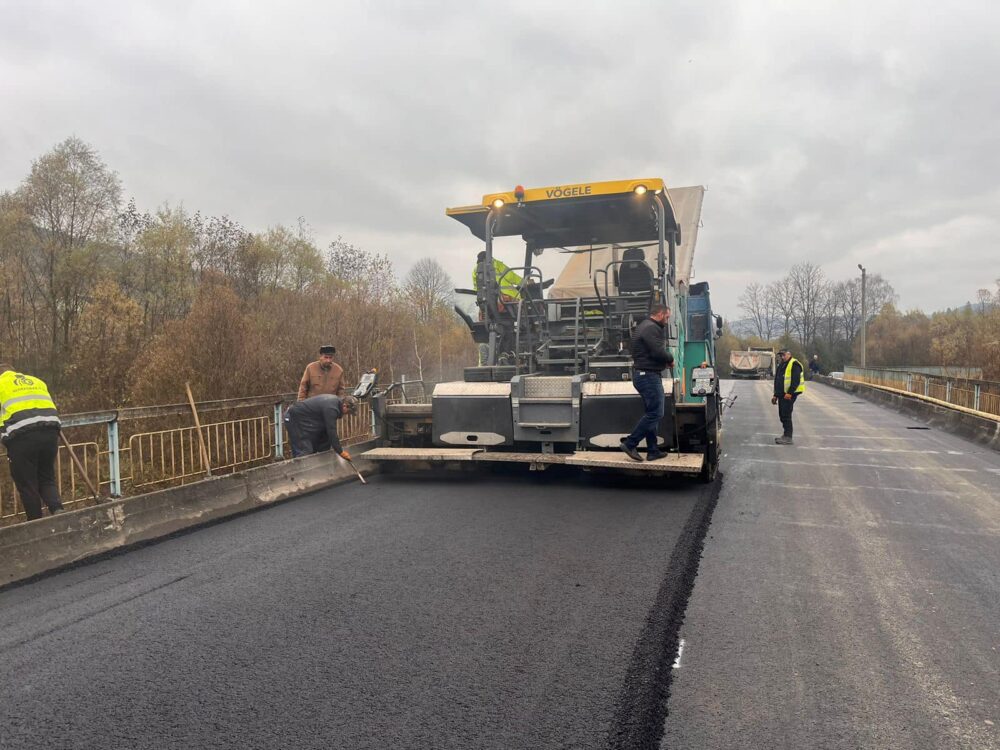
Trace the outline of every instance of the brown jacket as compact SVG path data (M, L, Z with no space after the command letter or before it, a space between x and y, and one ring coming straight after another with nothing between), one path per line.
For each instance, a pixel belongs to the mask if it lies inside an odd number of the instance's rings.
M326 394L344 396L343 369L338 364L332 363L329 368L324 369L319 361L314 361L306 367L299 386L297 398L300 401L317 395Z

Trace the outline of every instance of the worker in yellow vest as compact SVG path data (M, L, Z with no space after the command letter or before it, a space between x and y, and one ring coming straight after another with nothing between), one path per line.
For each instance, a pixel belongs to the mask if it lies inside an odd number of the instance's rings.
M793 358L789 350L783 349L778 352L779 360L774 380L774 394L772 398L772 404L778 404L779 418L783 427L783 436L775 438L775 443L782 445L789 445L793 443L793 429L792 414L795 402L798 397L805 389L802 364Z
M501 304L518 300L521 296L522 278L501 261L494 257L493 262L495 277L501 297ZM485 251L480 251L477 256L477 261L472 273L473 290L479 291L480 274L485 272L482 266L484 264L486 255Z
M56 476L56 463L61 425L56 407L50 396L46 384L39 378L15 371L11 365L0 363L0 440L4 444L10 464L10 472L28 520L41 519L43 501L53 515L62 509Z

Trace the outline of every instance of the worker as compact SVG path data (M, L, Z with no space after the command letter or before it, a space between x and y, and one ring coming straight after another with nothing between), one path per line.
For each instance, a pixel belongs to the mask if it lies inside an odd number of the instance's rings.
M311 363L306 367L299 385L297 400L301 401L314 396L325 394L340 396L344 396L343 370L341 366L333 361L333 357L336 352L335 346L330 345L322 345L319 350L319 359Z
M820 374L820 366L818 354L815 354L809 364L810 379L814 378L816 375Z
M781 445L793 445L793 429L792 414L795 402L800 394L805 391L805 385L802 366L791 354L786 348L778 351L779 362L774 379L774 390L771 405L778 404L779 418L783 427L783 436L775 438L775 443Z
M288 410L284 418L288 433L293 457L309 455L332 448L338 455L347 460L351 460L350 454L342 447L338 432L338 421L342 416L356 412L358 403L357 399L350 395L341 397L329 394L320 394L295 403Z
M56 477L56 463L61 425L57 410L46 385L41 379L18 372L11 365L0 363L0 438L5 446L10 465L10 472L28 520L41 519L43 501L51 514L58 513L62 508Z
M496 282L500 290L501 300L507 302L518 300L521 296L520 291L523 280L519 275L510 270L508 266L494 256L493 263ZM473 289L479 292L479 269L485 260L486 252L481 250L477 256L477 261L472 273Z
M622 440L621 448L632 460L643 461L637 449L640 442L645 438L647 449L646 461L654 461L666 455L658 446L657 430L664 413L664 392L662 380L662 370L673 366L674 357L667 347L667 333L666 328L670 315L670 308L661 304L654 304L651 308L648 318L639 323L631 339L631 352L633 360L633 386L641 397L645 412L630 435Z

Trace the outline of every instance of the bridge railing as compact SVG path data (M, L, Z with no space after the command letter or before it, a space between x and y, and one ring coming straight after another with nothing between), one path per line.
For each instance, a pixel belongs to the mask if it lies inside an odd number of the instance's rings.
M883 368L867 368L845 367L844 380L866 383L895 389L922 396L994 416L1000 416L1000 382L933 375L925 373Z
M294 392L247 398L196 402L210 467L204 465L197 431L188 403L124 408L118 410L62 415L63 430L89 478L102 496L119 497L187 483L207 476L209 467L213 475L228 473L290 457L282 421L284 410L296 400ZM57 461L57 480L64 507L71 508L96 504L64 447L60 446ZM9 525L26 519L12 482L5 451L0 450L0 525ZM361 402L356 414L344 416L339 424L341 441L347 446L370 439L374 430L369 402Z

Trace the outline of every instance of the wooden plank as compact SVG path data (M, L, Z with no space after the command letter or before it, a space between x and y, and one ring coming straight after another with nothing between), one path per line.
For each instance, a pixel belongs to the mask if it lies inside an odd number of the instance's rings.
M704 460L704 455L700 453L669 453L664 457L652 462L636 462L623 453L617 452L580 451L575 453L564 462L568 465L590 467L626 469L651 472L664 471L688 473L700 473Z
M375 448L360 455L359 458L363 458L378 461L472 461L474 454L483 450L478 448L467 449L463 448L433 448L429 449L411 448Z

